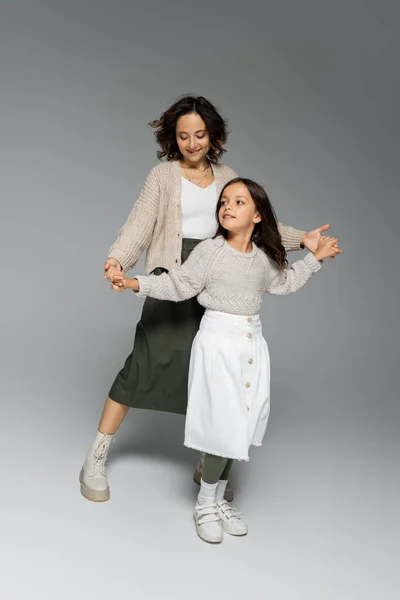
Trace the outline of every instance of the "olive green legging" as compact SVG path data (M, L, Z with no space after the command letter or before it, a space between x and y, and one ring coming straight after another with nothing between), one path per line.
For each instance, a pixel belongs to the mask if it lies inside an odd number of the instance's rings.
M232 466L233 460L234 459L230 459L210 454L206 454L204 460L203 467L202 478L204 482L210 484L214 484L221 480L227 481Z

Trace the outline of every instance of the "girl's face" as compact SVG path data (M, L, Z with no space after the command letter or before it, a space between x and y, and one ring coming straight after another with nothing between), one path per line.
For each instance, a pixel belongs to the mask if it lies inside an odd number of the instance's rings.
M205 159L210 149L210 138L204 122L200 116L196 113L192 113L181 116L177 121L176 128L176 136L178 147L184 158L189 163L199 163Z
M261 217L247 188L243 183L236 183L226 187L222 196L218 215L219 221L223 228L230 232L235 233L239 232L248 233L252 233L255 224L261 222Z

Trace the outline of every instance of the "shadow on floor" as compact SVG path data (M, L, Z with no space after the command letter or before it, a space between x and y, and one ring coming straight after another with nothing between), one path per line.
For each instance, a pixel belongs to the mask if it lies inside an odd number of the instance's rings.
M127 416L113 442L108 461L109 466L116 462L122 457L133 455L152 457L183 464L187 468L194 470L198 459L199 453L184 447L184 416L161 413L156 413L152 411L132 411Z

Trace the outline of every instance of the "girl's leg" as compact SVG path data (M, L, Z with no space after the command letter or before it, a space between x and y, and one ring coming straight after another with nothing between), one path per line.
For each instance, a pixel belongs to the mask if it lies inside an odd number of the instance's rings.
M193 476L193 480L196 484L200 486L203 470L203 466L205 457L205 453L202 453L199 459ZM232 502L234 498L233 489L228 485L226 485L224 497L228 502ZM232 465L232 459L229 459L227 464ZM225 478L228 479L228 476ZM230 465L229 470L230 472Z
M227 481L229 479L229 475L233 464L233 459L228 459L225 467L220 477L220 481L221 480Z
M233 459L228 459L224 469L219 479L216 494L216 501L220 501L224 500L229 501L227 497L227 486L230 473L233 463Z
M216 484L220 480L222 475L226 471L227 464L230 459L209 454L205 455L202 478L202 481L211 484Z
M213 543L218 543L222 541L223 537L223 529L220 520L216 503L216 494L219 481L229 459L208 454L206 454L204 460L202 478L200 484L200 489L195 507L194 516L198 535L204 540Z
M246 535L248 531L247 524L241 519L240 514L236 509L232 508L224 498L224 495L233 460L210 455L206 455L204 460L203 475L198 503L206 497L209 502L212 496L215 503L220 524L224 532L231 535L240 536Z
M223 500L232 501L227 496L226 492L228 480L231 469L233 463L233 459L224 458L208 454L204 454L202 468L202 481L208 484L218 482L216 494L216 500ZM199 483L201 486L201 478Z
M96 436L89 450L80 474L81 492L86 499L97 502L108 501L110 494L106 471L106 464L110 444L113 438L129 409L130 408L114 401L108 397L105 403Z

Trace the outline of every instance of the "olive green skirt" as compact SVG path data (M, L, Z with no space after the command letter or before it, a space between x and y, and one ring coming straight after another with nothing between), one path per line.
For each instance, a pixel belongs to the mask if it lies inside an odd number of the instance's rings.
M124 366L117 376L109 392L109 397L116 402L131 407L181 414L186 414L189 361L192 344L205 309L197 303L197 298L178 303L145 298L141 319L137 324L132 352L127 358ZM194 248L201 240L183 239L182 248L182 263L186 260ZM167 270L159 268L152 272L159 275Z

